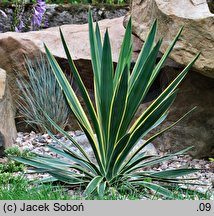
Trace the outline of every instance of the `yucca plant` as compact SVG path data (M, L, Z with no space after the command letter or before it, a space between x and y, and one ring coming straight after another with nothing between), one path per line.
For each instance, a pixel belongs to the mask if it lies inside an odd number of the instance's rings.
M124 190L131 190L145 188L157 191L156 192L169 197L173 197L171 190L167 188L165 183L170 183L174 184L185 183L179 177L196 171L196 169L179 169L155 172L144 169L164 161L172 159L177 155L183 154L187 149L174 154L163 156L149 156L141 151L146 145L179 122L184 116L172 125L154 135L148 139L137 149L133 149L141 138L145 137L149 132L160 124L167 116L170 107L176 97L178 91L177 86L183 79L198 57L198 54L192 61L171 83L161 94L140 116L133 125L131 123L138 108L145 97L165 61L173 48L181 33L182 28L178 33L172 43L166 51L160 61L156 64L157 55L163 39L159 39L155 44L155 37L157 26L157 21L154 22L134 67L132 73L130 73L130 65L132 53L131 26L131 18L128 22L117 66L114 72L113 66L111 48L108 30L106 30L103 43L102 42L98 23L94 31L92 15L89 11L89 33L94 81L94 85L95 107L93 104L72 59L64 37L60 29L61 38L70 67L85 103L90 117L87 117L75 93L57 62L47 47L45 46L47 57L57 80L63 90L71 109L75 116L80 126L86 135L93 151L96 161L94 163L84 150L84 146L80 146L67 132L63 130L46 114L46 116L56 129L71 141L78 151L73 151L64 144L60 142L50 133L49 133L52 138L59 143L60 149L49 145L49 149L59 155L63 156L65 160L54 159L50 157L40 155L34 158L12 158L34 167L36 172L48 172L52 177L44 181L60 181L73 186L80 186L85 189L86 196L97 192L101 197L110 188L117 191Z
M34 61L26 58L25 62L26 64L25 66L27 74L27 78L22 77L18 71L18 76L17 83L21 93L18 98L17 102L19 109L20 117L24 118L24 121L28 124L37 132L46 132L46 127L50 131L55 134L58 132L54 126L47 119L43 112L48 114L63 130L67 124L70 112L68 104L64 95L59 85L56 80L51 68L45 56L40 55L35 57Z

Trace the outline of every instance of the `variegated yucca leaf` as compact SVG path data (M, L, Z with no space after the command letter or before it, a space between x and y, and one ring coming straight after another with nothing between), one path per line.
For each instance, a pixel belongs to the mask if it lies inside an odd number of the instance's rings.
M136 189L144 187L155 191L165 196L172 197L172 192L160 183L183 183L185 182L177 177L193 173L197 169L182 169L168 170L159 172L151 171L144 171L144 169L165 161L173 159L174 157L185 153L188 149L172 154L160 157L154 156L148 156L140 151L149 143L183 119L188 113L168 127L149 138L139 147L133 151L138 141L146 135L165 120L168 114L170 107L174 101L178 92L177 87L184 78L191 67L197 59L199 54L186 67L153 102L138 118L131 126L131 123L140 105L144 99L183 30L181 29L158 63L157 56L163 39L159 39L155 44L155 37L157 29L157 19L153 24L131 74L130 67L132 52L132 41L131 37L132 31L130 18L127 26L118 61L115 71L113 66L111 46L108 30L106 30L102 43L100 28L98 24L94 27L91 13L89 10L89 34L94 82L95 107L91 100L78 71L73 61L64 37L62 31L60 30L61 39L68 61L73 76L78 86L88 112L87 116L78 98L73 90L56 60L48 48L45 45L46 54L55 76L67 99L69 105L79 125L86 135L93 151L94 158L90 158L84 148L73 139L67 132L63 130L46 114L47 118L57 130L71 141L76 149L76 152L69 148L63 143L57 140L54 135L49 132L50 136L59 143L59 148L48 146L50 150L63 158L61 160L41 155L34 158L12 158L15 160L33 166L35 172L47 172L53 177L46 181L59 181L69 184L84 187L86 196L97 192L102 197L108 189L115 187L118 191L122 188L131 189Z

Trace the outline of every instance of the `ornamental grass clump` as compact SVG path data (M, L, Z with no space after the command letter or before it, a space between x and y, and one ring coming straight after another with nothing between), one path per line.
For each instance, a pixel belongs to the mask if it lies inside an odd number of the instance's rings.
M68 122L70 112L68 104L64 95L57 81L47 60L44 56L41 55L36 57L32 60L26 58L26 66L27 78L24 78L19 72L18 75L17 83L21 93L19 96L17 102L20 115L19 116L37 132L46 132L46 127L50 131L55 134L58 132L57 130L46 117L44 114L44 112L48 114L57 124L60 128L64 129Z
M130 65L132 53L132 39L131 18L128 22L123 42L121 48L118 62L115 72L113 65L111 47L108 30L106 30L103 43L102 43L99 25L94 29L91 11L89 13L88 21L89 23L89 34L91 54L91 60L93 69L95 105L92 102L74 63L61 30L60 31L61 38L70 67L83 99L88 112L89 118L86 114L75 93L57 62L47 47L45 46L46 53L54 74L66 97L70 107L80 126L86 135L93 151L96 161L94 162L88 155L83 146L80 146L67 132L63 130L46 114L47 118L57 130L70 140L77 149L77 151L73 151L63 143L57 140L55 136L49 132L50 136L59 143L59 149L52 145L46 146L53 152L65 158L61 160L47 156L39 155L33 158L29 157L27 158L19 157L14 159L34 167L34 172L44 172L49 173L52 177L42 181L58 181L63 182L72 186L78 186L85 189L85 195L97 194L102 197L110 189L118 192L123 191L136 190L146 188L168 197L173 197L172 191L167 187L167 183L171 184L171 190L175 184L186 183L192 179L183 180L178 178L196 171L196 169L175 169L160 171L147 171L149 167L164 161L169 160L178 155L185 153L188 149L176 153L163 156L149 156L141 151L144 147L156 138L179 122L184 116L176 122L147 139L140 147L134 149L139 140L144 137L153 129L166 119L169 109L176 97L178 91L177 87L187 73L198 57L198 54L191 62L169 85L159 96L140 116L132 125L131 123L139 106L145 97L165 61L173 48L181 33L182 28L178 33L164 54L160 61L156 63L158 52L162 42L162 38L155 42L155 37L157 26L157 21L154 22L131 74L130 71Z

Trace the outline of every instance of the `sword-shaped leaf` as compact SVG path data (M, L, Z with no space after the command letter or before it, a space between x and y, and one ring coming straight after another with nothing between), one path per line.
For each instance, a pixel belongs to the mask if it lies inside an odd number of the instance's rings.
M132 86L133 86L129 91L127 103L127 107L119 133L119 138L125 133L137 110L141 102L146 93L147 85L149 85L148 81L152 75L151 71L152 71L156 62L156 60L160 46L163 40L159 40L156 45L152 50L147 58L145 63L139 72L138 77L135 81Z
M124 70L124 69L128 62L127 63L127 59L130 59L130 57L128 57L130 54L130 49L132 45L132 39L131 37L132 33L131 18L130 18L127 25L126 29L125 34L121 48L117 65L114 78L114 88L115 88L118 82L118 81Z
M86 194L86 196L90 195L98 186L103 179L103 177L101 176L97 176L93 178L87 186L84 193Z
M91 100L85 86L75 65L73 61L67 45L61 29L60 30L61 39L63 44L63 45L68 61L70 67L76 82L79 88L80 92L82 96L88 111L92 122L99 141L100 143L101 138L100 129L98 123L97 116L95 111ZM97 33L98 35L101 33ZM99 31L98 29L97 31Z
M110 108L112 100L113 94L113 64L112 59L111 48L108 31L107 29L105 35L104 39L103 52L101 68L101 74L100 97L100 109L97 110L100 110L100 122L102 127L103 141L104 146L103 147L106 153L108 142L108 137L109 135L108 126L110 115Z
M152 26L146 39L142 49L136 62L131 75L129 83L129 88L131 89L133 86L133 84L137 79L142 68L146 61L154 43L155 35L156 35L157 25L157 21L156 19Z
M143 181L139 181L138 184L140 183L141 184L145 187L153 191L158 194L163 195L165 197L167 197L173 199L174 197L174 196L173 192L164 187L157 184L156 184L149 182ZM137 183L136 181L135 184Z
M119 128L121 127L121 123L123 119L125 110L126 110L127 99L128 83L128 67L126 66L123 71L122 75L117 84L116 89L113 96L112 103L110 109L109 128L109 138L107 152L107 158L109 158L112 153L113 149L117 143L118 135Z
M103 57L102 50L103 52L101 37L100 29L98 24L96 21L96 27L95 32L97 43L99 55L100 61L102 61L102 55Z
M195 172L199 170L197 169L192 169L194 168L189 169L185 169L183 168L181 169L167 170L156 172L158 173L151 174L152 177L157 177L172 178L179 177L193 173L195 173Z
M129 140L126 146L121 153L115 164L115 165L117 168L116 170L114 167L114 171L117 172L119 166L120 168L122 164L125 160L128 155L132 149L136 144L140 138L148 133L153 126L167 111L175 99L176 95L177 92L175 92L167 98L164 102L145 119L133 133L132 132Z

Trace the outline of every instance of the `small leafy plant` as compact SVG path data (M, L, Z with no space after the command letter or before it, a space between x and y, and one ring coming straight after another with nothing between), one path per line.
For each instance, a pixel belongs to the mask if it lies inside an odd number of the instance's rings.
M24 0L17 0L13 3L15 3L15 7L12 18L11 31L20 32L22 31L25 26L25 24L23 22L23 17L25 8L25 4Z
M13 173L15 172L24 171L25 166L23 164L10 160L9 161L3 164L0 164L0 173Z
M23 176L20 175L16 176L15 176L11 173L1 173L0 176L0 183L1 187L0 192L3 187L4 186L8 186L10 184L24 183L24 180Z
M9 173L2 173L4 174L0 174L0 200L67 200L76 199L76 197L72 196L67 193L66 194L66 189L61 186L56 186L49 184L41 185L37 185L33 184L33 182L28 180L27 178L21 175L15 176L13 174Z
M4 151L4 152L7 157L12 156L19 156L26 157L35 156L35 154L31 152L27 149L22 150L17 146L13 146L8 148Z
M0 173L11 173L20 171L24 171L25 167L22 163L9 159L4 163L0 164ZM7 148L4 152L6 157L16 156L19 157L31 157L35 156L35 154L26 149L26 150L21 151L19 147L17 146Z
M133 151L138 141L165 120L168 114L171 105L175 99L178 91L177 87L187 73L198 57L198 54L192 61L171 83L160 95L140 116L133 125L131 123L137 110L157 76L161 68L174 46L181 33L182 28L178 33L172 43L168 48L160 61L156 64L157 55L163 39L159 39L155 44L155 38L157 27L157 20L153 24L132 72L130 74L130 65L132 53L131 24L131 19L129 20L121 49L117 66L115 72L113 66L111 48L108 31L107 29L102 43L99 26L97 23L94 31L92 15L89 11L89 33L94 82L95 107L93 104L72 59L64 37L60 29L61 38L68 61L72 72L88 111L90 117L87 117L75 93L57 62L47 47L45 46L47 57L57 80L64 92L70 107L76 118L80 126L86 135L93 151L96 162L89 158L83 146L81 146L65 131L54 122L48 114L45 114L47 118L57 130L69 139L77 149L77 151L73 151L64 144L57 140L53 134L49 132L50 136L59 143L61 149L48 145L50 150L65 158L65 160L54 159L51 157L40 155L34 158L25 158L21 157L13 159L35 167L35 172L48 172L52 177L43 181L58 181L63 182L72 186L78 186L85 189L85 195L89 196L93 194L97 194L102 198L108 191L115 191L115 193L120 193L120 191L131 191L140 190L144 188L156 191L157 193L173 199L173 191L167 188L166 184L173 184L186 183L187 178L184 180L177 178L191 173L196 171L196 169L177 169L161 171L147 171L147 168L164 161L172 159L176 156L185 153L188 149L161 157L148 155L141 151L144 147L156 138L179 122L183 117L168 127L149 138L139 147Z

